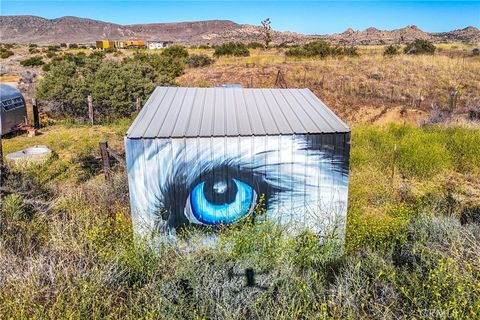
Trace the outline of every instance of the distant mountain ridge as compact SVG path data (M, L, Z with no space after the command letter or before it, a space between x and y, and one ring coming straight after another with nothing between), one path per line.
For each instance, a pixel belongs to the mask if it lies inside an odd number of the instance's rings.
M85 18L67 16L54 19L47 19L36 16L0 16L0 42L49 44L62 43L93 43L97 40L106 39L114 40L125 39L159 40L170 41L186 45L211 44L218 44L230 41L251 42L262 41L262 29L258 26L237 23L227 20L216 20L170 23L161 23L122 25ZM393 30L381 30L371 27L362 31L355 31L350 28L343 32L327 35L306 35L293 32L287 32L273 31L273 43L302 44L309 41L320 39L336 43L353 45L384 44L404 43L418 39L424 39L436 42L460 42L476 44L480 43L480 29L471 26L447 32L433 33L424 32L415 26L409 26Z

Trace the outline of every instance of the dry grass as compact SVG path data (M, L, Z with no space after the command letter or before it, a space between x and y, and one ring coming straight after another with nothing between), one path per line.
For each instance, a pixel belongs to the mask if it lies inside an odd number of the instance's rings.
M278 70L282 71L289 87L305 87L309 88L350 124L361 123L408 122L417 123L426 117L434 104L444 107L449 106L449 97L452 91L458 91L459 97L453 113L462 115L470 108L480 104L480 58L454 55L450 58L447 54L456 50L446 48L440 53L433 56L413 56L401 55L393 57L383 57L383 47L361 47L359 57L328 58L322 60L289 58L283 54L282 49L260 50L251 50L251 57L219 57L213 66L199 69L190 69L178 80L179 84L187 86L208 86L226 83L239 83L245 87L274 87ZM212 50L204 50L210 54Z

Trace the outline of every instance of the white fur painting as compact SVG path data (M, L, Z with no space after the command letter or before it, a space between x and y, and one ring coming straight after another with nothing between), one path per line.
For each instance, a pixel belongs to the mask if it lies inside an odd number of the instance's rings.
M319 234L335 233L339 238L344 236L347 206L348 178L349 133L342 134L230 137L156 139L126 139L128 175L133 220L135 231L142 234L154 231L174 237L179 229L186 226L199 227L214 232L218 226L240 223L251 217L255 222L267 220L282 224L292 230L306 228ZM266 209L259 214L255 209L260 205Z

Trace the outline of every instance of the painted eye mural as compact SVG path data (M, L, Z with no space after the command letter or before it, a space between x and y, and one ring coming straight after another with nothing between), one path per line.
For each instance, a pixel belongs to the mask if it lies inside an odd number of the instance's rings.
M213 179L197 184L189 194L185 208L185 215L192 223L209 225L228 224L233 223L251 214L254 208L256 197L256 192L249 184L233 178L221 177L218 176Z
M194 228L204 231L206 237L215 239L222 226L231 225L241 227L247 222L257 223L270 222L281 225L289 233L296 234L307 229L319 235L344 239L347 209L350 142L350 128L308 89L157 87L128 130L125 139L125 146L133 229L136 234L160 234L171 240L182 235L185 228Z
M337 137L330 135L312 135L248 137L230 137L183 139L126 139L130 195L134 227L137 232L159 231L174 237L182 227L191 226L214 232L218 226L240 223L251 218L254 222L266 220L309 229L320 234L328 230L338 230L341 234L345 227L348 184L349 133ZM261 200L266 210L260 212L254 210Z

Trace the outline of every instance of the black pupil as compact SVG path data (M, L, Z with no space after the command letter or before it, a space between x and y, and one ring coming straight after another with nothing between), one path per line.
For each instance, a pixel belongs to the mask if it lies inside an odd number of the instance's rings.
M212 179L208 179L204 186L204 194L207 200L211 203L216 205L220 205L229 204L234 202L237 194L237 188L236 184L232 179L228 179L224 177L215 177Z

